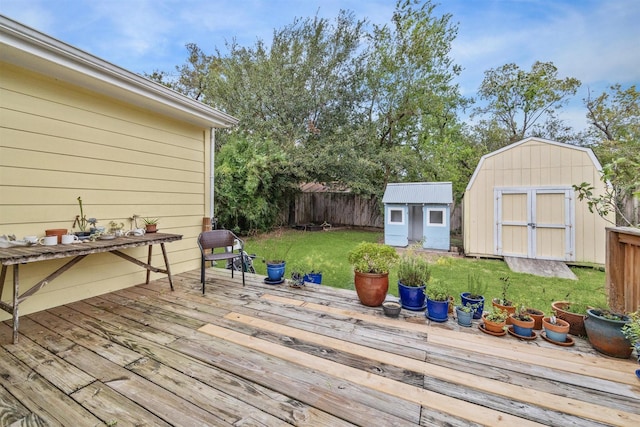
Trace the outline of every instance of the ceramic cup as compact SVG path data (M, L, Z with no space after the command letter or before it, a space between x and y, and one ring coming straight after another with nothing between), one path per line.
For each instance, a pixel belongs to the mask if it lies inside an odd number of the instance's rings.
M57 245L58 241L58 236L53 235L55 236L49 236L41 237L38 241L38 243L42 245L49 246Z
M61 243L64 244L70 244L76 242L80 241L79 240L78 236L70 234L66 234L61 236Z
M38 243L38 239L39 240L37 236L33 235L34 236L25 236L24 239L27 243L31 244L35 244Z

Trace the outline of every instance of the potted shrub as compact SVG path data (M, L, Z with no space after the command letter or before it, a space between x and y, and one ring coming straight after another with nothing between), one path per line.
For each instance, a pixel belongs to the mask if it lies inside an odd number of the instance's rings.
M586 336L586 331L584 326L584 322L586 314L587 306L584 304L566 301L554 301L551 306L553 311L557 317L568 322L570 326L570 330L569 333L576 336Z
M381 305L385 298L388 290L388 277L390 269L399 260L399 256L394 248L384 244L368 242L362 242L355 247L348 255L348 260L354 269L354 283L357 294L362 304L369 306L376 307Z
M632 321L630 317L620 313L616 313L606 309L599 309L591 308L587 310L587 315L584 322L586 333L590 343L597 351L610 356L618 358L629 358L632 351L631 343L622 332L622 328Z
M507 275L507 277L501 277L500 279L502 282L502 298L493 298L492 305L497 307L501 310L506 311L509 315L515 313L515 306L513 302L507 297L508 289L510 285L510 279ZM511 319L508 315L507 320L507 324L511 324Z
M472 320L476 311L476 306L475 308L473 304L467 303L463 305L462 304L455 306L456 314L457 321L459 325L463 326L468 327L472 326Z
M438 322L445 322L448 320L449 292L447 284L443 280L439 280L431 283L427 288L427 310L425 314L429 319Z
M474 319L480 319L484 310L484 300L485 302L484 294L486 293L488 284L480 279L479 274L468 274L467 292L460 293L461 299L461 305L464 306L469 305L474 307L473 316Z
M157 232L157 226L159 219L160 218L143 218L143 221L145 225L145 229L146 233L153 233Z
M524 305L521 305L517 311L509 315L513 329L513 334L523 337L532 337L533 328L535 323L532 317L528 314Z
M400 300L402 307L411 310L421 310L425 308L425 294L426 284L430 281L431 273L428 261L424 258L411 252L402 256L398 265L398 288Z
M77 199L79 205L80 215L76 215L72 226L73 234L77 235L81 240L87 239L91 233L88 228L90 221L95 222L96 220L92 218L88 219L84 213L83 208L83 203L80 195ZM78 228L78 231L75 231L76 227Z
M492 306L492 312L484 313L482 318L484 325L484 329L488 332L492 334L502 334L506 333L505 326L506 328L506 321L509 314L506 310L503 310L496 306Z
M622 327L622 332L625 337L630 341L632 347L635 348L638 362L640 363L640 309L639 309L629 315L631 321Z
M546 338L552 341L563 343L567 342L567 335L569 332L570 327L569 323L555 316L548 317L543 317L542 322Z

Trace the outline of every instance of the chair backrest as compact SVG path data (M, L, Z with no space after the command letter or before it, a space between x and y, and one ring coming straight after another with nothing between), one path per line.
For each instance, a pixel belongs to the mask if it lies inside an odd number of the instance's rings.
M205 250L208 249L233 247L235 242L237 238L234 233L228 230L212 230L210 231L206 231L201 233L198 238L198 243L201 249Z

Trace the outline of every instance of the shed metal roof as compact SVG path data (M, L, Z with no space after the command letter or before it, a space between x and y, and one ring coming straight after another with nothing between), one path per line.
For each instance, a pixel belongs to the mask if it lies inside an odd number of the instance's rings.
M416 183L391 183L387 185L384 195L382 200L384 204L402 204L406 203L413 204L449 204L453 202L452 186L452 182L418 182Z

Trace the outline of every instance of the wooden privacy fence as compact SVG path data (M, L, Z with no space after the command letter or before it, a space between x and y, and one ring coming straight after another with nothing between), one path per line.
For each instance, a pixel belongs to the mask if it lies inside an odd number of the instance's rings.
M295 224L307 224L311 223L320 224L325 222L335 225L345 225L383 228L383 213L377 198L373 197L368 199L351 193L339 192L303 192L296 195L295 212Z
M606 282L608 299L608 304L612 310L620 312L632 312L639 309L640 301L640 229L621 227L607 228Z

